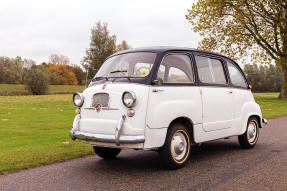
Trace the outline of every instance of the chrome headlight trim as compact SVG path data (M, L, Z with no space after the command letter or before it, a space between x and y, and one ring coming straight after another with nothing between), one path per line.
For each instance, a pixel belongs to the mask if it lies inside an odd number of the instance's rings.
M80 107L83 105L84 101L84 95L81 93L77 93L79 92L73 94L73 102L75 106ZM78 103L75 102L75 96L79 96L80 98L80 102Z
M130 91L125 91L122 95L122 101L125 106L129 108L133 107L136 103L136 94L134 92ZM132 98L132 102L128 103L127 102L124 97L126 96L124 95L126 95L129 94Z

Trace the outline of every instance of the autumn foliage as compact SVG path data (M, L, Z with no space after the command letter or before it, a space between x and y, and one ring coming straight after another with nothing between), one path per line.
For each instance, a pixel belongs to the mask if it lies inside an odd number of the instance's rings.
M77 85L78 83L77 79L73 71L70 71L67 65L61 64L49 64L48 67L49 76L50 80L50 84L57 85Z

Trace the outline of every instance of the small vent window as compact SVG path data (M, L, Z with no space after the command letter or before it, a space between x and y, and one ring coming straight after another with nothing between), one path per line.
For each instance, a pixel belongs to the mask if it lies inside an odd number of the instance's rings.
M96 93L98 94L94 94L93 98L92 107L94 107L99 104L103 107L108 107L109 105L109 94L105 93Z

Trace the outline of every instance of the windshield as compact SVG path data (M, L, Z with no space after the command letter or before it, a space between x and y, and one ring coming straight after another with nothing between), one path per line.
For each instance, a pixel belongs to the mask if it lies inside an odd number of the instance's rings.
M142 78L148 75L154 63L156 57L156 53L142 52L137 52L135 53L128 53L115 56L112 57L106 60L101 67L95 76L95 78L99 78L104 77L108 78L111 77L135 77Z

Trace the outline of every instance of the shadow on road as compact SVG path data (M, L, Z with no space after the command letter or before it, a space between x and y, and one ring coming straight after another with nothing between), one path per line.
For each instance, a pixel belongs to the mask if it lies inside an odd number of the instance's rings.
M157 152L153 151L143 151L123 150L121 154L115 159L109 159L111 160L103 159L95 160L95 162L91 163L87 170L92 171L97 171L101 170L102 171L114 173L114 170L121 171L131 171L148 170L159 171L166 170L164 166L161 162ZM242 150L238 143L234 142L231 142L227 140L222 140L218 141L213 141L205 143L200 146L193 146L191 150L191 157L186 167L190 166L190 163L195 164L200 163L205 160L209 160L211 159L215 160L218 158L222 158L222 155L228 155L237 151Z

